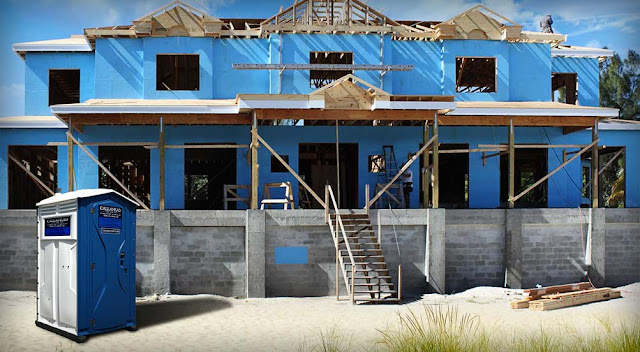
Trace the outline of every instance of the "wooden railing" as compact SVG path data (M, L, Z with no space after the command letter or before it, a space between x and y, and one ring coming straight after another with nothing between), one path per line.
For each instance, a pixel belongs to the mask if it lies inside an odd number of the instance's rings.
M356 265L344 227L340 212L334 195L330 185L325 185L325 221L329 225L336 250L336 265L340 267L342 271L345 283L351 302L354 303L355 281L355 271ZM340 236L344 240L345 246L348 253L351 266L351 283L349 280L343 258L340 252ZM339 281L338 276L338 268L336 267L336 296L339 300L339 289L337 283ZM335 226L330 216L331 204L333 206L335 217Z

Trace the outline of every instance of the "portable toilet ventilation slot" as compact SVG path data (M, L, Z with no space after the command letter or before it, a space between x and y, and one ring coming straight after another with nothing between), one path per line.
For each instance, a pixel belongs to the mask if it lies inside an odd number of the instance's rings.
M135 298L136 203L111 189L78 190L63 194L59 193L36 204L38 208L38 272L36 325L82 343L91 335L123 328L132 331L136 330Z

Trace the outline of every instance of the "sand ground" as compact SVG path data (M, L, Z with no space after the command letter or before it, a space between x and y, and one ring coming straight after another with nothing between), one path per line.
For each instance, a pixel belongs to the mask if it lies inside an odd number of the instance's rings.
M541 328L551 331L571 331L583 334L597 334L602 325L598 320L607 319L613 322L640 321L640 283L621 287L623 298L545 312L509 309L509 301L521 298L521 291L486 287L475 288L455 295L430 294L410 300L401 305L352 305L345 301L337 302L334 297L296 298L235 299L209 295L182 296L176 295L138 299L137 306L138 332L119 331L93 336L85 344L79 344L34 326L36 293L17 291L0 292L0 351L235 351L298 351L304 344L311 345L317 344L320 333L330 331L332 326L338 326L343 336L352 336L354 349L380 337L378 329L397 327L398 315L413 311L420 314L426 305L456 305L460 313L478 314L482 328L505 335L537 331Z

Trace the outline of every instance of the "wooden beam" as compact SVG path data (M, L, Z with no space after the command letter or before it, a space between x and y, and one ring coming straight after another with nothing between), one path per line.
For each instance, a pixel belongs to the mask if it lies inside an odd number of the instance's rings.
M599 174L598 172L599 168L599 161L598 144L597 146L598 138L598 120L596 117L593 121L592 131L591 156L591 204L592 208L599 208L599 182L598 178Z
M249 148L251 145L241 144L206 144L202 145L165 145L165 149L230 149L245 148ZM152 147L149 149L153 149L156 147Z
M617 158L625 151L624 147L614 154L614 156L598 171L598 175L601 175Z
M557 145L543 144L514 144L514 148L519 149L538 149L561 148L582 148L586 146L586 144L561 144ZM478 148L491 148L508 149L508 144L478 144Z
M160 118L159 123L159 140L158 144L159 154L159 191L159 210L165 210L165 132L162 118Z
M508 136L508 208L514 208L515 202L514 196L515 192L515 177L514 170L515 166L514 129L513 120L510 121Z
M422 156L423 166L421 170L422 176L421 182L422 180L423 198L422 200L424 209L428 208L429 202L429 193L428 188L430 185L430 174L427 170L427 166L429 165L429 154L424 152ZM428 121L425 121L423 131L423 145L426 144L429 138L429 126Z
M420 155L430 146L437 140L437 135L434 135L413 157L407 161L397 174L393 177L391 181L384 186L369 202L368 206L371 207L377 200L381 195L385 193L390 186L401 176Z
M476 152L485 152L498 151L502 151L505 149L497 148L477 148L473 149L461 149L439 150L438 153L441 154L460 154ZM432 154L434 152L430 151L429 150L428 154Z
M328 120L333 121L337 120L344 121L364 120L368 121L377 120L395 121L410 120L415 120L424 121L433 119L434 111L430 110L344 110L294 109L257 109L258 120L294 119L311 120Z
M52 190L46 185L35 175L28 169L17 159L11 154L8 154L9 159L12 161L22 169L35 183L52 196L56 193Z
M258 151L257 128L257 121L256 114L254 111L253 116L253 121L251 129L251 182L250 201L250 205L251 209L258 209L258 199L259 177Z
M72 135L70 132L67 132L67 137L71 139L73 143L74 143L88 156L110 177L130 196L145 210L151 210L131 191L119 180L103 164L83 145L76 139Z
M289 165L284 159L271 148L271 146L262 139L256 131L254 132L252 132L261 144L262 144L270 151L272 155L278 159L282 164L298 181L316 200L323 207L325 207L325 203L313 190Z
M248 113L241 114L173 114L161 115L165 125L248 125L252 122ZM74 125L119 125L123 124L132 125L159 125L160 115L156 114L131 114L73 114ZM62 115L63 120L68 116Z
M445 115L439 117L439 124L443 126L510 126L511 120L515 126L548 126L571 127L591 127L593 123L593 117L559 116L472 116L467 116Z
M67 149L68 177L68 192L72 192L74 189L74 177L75 179L74 170L74 152L73 148L74 148L72 133L73 133L72 123L72 119L70 117L68 122L67 143Z
M435 139L433 143L432 166L432 208L439 208L439 138L438 113L434 114L433 131L434 137Z
M539 180L516 196L509 199L514 202L536 187L549 178L565 166L593 147L593 146L597 146L599 139L596 139L590 144L581 150L568 160L557 167L552 171L548 174L543 177ZM594 173L597 174L597 171Z

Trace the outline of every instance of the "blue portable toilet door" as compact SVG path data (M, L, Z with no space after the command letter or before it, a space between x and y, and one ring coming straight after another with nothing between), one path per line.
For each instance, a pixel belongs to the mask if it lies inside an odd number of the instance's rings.
M91 244L92 264L91 276L92 298L92 321L93 329L100 330L114 328L126 323L129 316L129 286L131 271L128 267L129 259L127 237L124 231L125 219L123 219L125 209L117 203L110 200L101 200L91 204L92 212L91 230L88 236Z

